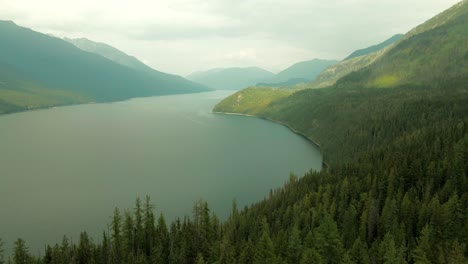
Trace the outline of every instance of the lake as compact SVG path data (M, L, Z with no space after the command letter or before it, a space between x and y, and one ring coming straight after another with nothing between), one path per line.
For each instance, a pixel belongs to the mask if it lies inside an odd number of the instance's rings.
M162 211L168 221L191 214L194 202L200 198L208 201L210 208L222 218L226 217L231 209L232 202L235 198L239 207L258 201L267 196L270 190L282 186L288 179L291 172L301 175L311 169L320 170L322 161L319 150L302 137L293 133L284 126L257 118L212 114L211 110L217 102L229 95L233 91L216 91L207 93L141 98L121 102L70 106L0 116L0 236L6 243L6 250L11 250L14 241L19 237L25 239L32 253L43 252L44 243L59 243L65 234L76 239L80 231L87 230L94 238L99 239L116 205L121 209L132 208L136 197L150 195L156 207L156 216Z

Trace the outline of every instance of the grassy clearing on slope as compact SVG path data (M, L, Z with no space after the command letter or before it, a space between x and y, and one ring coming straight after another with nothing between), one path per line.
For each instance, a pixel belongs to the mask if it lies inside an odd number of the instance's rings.
M230 96L215 106L214 111L217 112L244 113L248 113L254 115L261 111L268 106L273 102L279 99L284 98L292 94L294 92L287 90L274 88L258 87L251 87L240 91Z

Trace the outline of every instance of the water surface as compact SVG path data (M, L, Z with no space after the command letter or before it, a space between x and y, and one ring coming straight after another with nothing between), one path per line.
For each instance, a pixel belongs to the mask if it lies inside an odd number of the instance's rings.
M109 222L114 207L131 208L137 196L150 195L156 207L156 215L163 211L169 220L191 213L194 201L201 199L207 200L212 210L224 218L230 211L233 198L242 206L255 202L268 195L269 190L279 187L287 181L291 172L301 175L310 169L320 169L322 158L317 148L285 127L268 121L250 117L220 115L210 113L215 104L232 92L218 91L198 94L142 98L116 103L79 105L0 116L0 234L10 250L15 239L21 237L26 240L33 253L43 249L43 244L59 242L64 234L77 238L80 231L86 230L97 239Z

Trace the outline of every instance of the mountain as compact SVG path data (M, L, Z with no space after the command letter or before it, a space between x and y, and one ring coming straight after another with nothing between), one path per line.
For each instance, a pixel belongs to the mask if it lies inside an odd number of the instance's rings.
M137 70L150 72L154 70L136 58L132 56L128 55L121 51L107 44L93 41L85 38L69 39L71 38L64 38L64 40L72 44L82 50L100 55L108 59L117 63Z
M319 144L324 160L329 165L321 172L307 174L298 179L292 177L289 183L268 198L245 210L241 216L234 214L231 226L236 234L250 230L244 238L249 240L255 229L246 227L241 223L260 223L259 219L264 218L273 248L286 248L275 252L293 263L298 263L296 259L307 260L311 263L458 263L467 263L468 215L468 73L468 1L463 1L406 34L400 41L378 52L346 60L342 63L354 62L357 70L343 74L336 82L330 81L327 88L285 92L270 88L248 88L231 95L216 106L213 111L248 114L282 123ZM302 246L300 252L287 250L293 244ZM254 244L266 239L259 238Z
M342 61L330 66L321 72L316 78L313 82L307 84L302 88L321 88L333 85L337 82L336 81L348 74L368 66L371 64L388 50L388 47L378 51L374 52L370 54L365 55Z
M356 85L361 85L367 87L376 87L380 88L401 86L407 84L430 85L435 85L456 79L465 77L468 73L468 46L462 43L468 43L468 6L467 1L462 1L441 14L433 18L409 32L395 45L379 58L369 67L360 70L347 76L340 82L350 82Z
M467 34L461 34L468 28L466 0L406 35L404 40L389 50L367 68L348 75L327 89L308 89L297 91L267 88L248 88L234 94L216 106L215 111L250 113L249 104L256 106L255 115L280 122L318 143L328 165L320 172L311 171L301 177L291 174L283 187L270 191L261 202L239 209L234 201L231 215L223 223L211 212L206 202L200 201L193 206L193 217L184 217L167 224L162 214L156 222L149 198L143 203L138 198L133 210L125 210L124 218L117 208L108 227L123 227L104 230L102 239L90 239L86 232L81 233L79 241L71 242L65 238L61 246L46 246L42 255L45 263L68 263L76 258L81 263L131 262L184 263L405 263L467 263L468 217L468 71L464 67L446 75L444 55L457 66L463 66L467 59L465 43ZM371 86L373 78L381 76L380 67L393 73L400 70L387 66L396 62L403 63L403 67L414 66L423 67L422 71L408 72L412 77L388 86ZM430 58L441 65L429 82L421 82L426 73L425 65ZM15 256L29 256L24 241L20 239L15 243ZM262 101L264 93L271 97L282 94L269 102ZM432 50L432 45L439 45L440 53L423 52ZM43 259L33 259L35 263Z
M315 59L307 61L299 62L295 64L276 74L273 78L269 80L265 83L259 83L258 86L268 86L272 87L292 85L299 83L309 82L313 80L326 68L338 62L339 61L333 60L328 60Z
M351 54L344 60L332 65L325 69L309 84L301 85L301 89L308 88L321 88L333 85L337 82L336 81L350 73L361 69L367 67L375 61L387 51L391 48L394 43L402 39L403 35L398 34L377 45L356 51Z
M96 54L86 52L63 40L40 33L17 25L10 21L0 21L0 34L3 38L0 42L0 75L6 79L1 81L0 101L2 113L74 103L115 101L136 97L207 91L206 87L186 80L181 77L153 71L142 71L122 65Z
M468 80L468 45L460 45L460 43L468 43L468 1L463 1L409 32L397 43L378 52L355 58L340 63L353 63L357 60L363 60L362 64L368 64L344 76L328 89L306 89L301 92L279 93L276 89L266 88L250 88L235 93L218 104L213 111L230 112L256 115L285 123L319 141L325 153L334 153L334 160L341 159L346 160L359 150L355 149L346 154L342 147L349 140L366 141L368 134L353 137L364 123L355 124L350 121L360 114L364 121L369 113L358 109L354 110L348 109L338 112L342 104L349 102L349 108L362 106L365 98L372 100L372 96L385 98L389 101L402 100L407 96L414 101L419 97L443 96L444 91L465 98ZM343 126L332 128L340 131L330 132L330 122L338 122L337 118ZM386 111L375 105L370 111ZM258 106L258 101L269 102ZM337 65L331 67L339 69ZM369 124L374 123L368 119ZM363 151L367 148L363 145Z
M397 34L381 43L362 49L357 50L344 59L344 60L348 60L357 57L365 55L381 50L386 47L389 46L394 43L401 39L404 35L402 34Z
M239 90L246 87L252 86L260 82L262 82L271 78L275 76L273 73L257 67L248 67L246 68L221 68L213 69L206 71L196 72L186 77L188 79L205 85L212 88L219 90Z

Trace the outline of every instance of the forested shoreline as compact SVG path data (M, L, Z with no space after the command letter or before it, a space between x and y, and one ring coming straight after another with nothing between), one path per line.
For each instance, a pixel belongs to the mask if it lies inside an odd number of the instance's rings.
M319 111L330 112L329 106L335 109L334 114L343 115L352 109L364 112L348 122L357 124L349 129L356 129L337 157L347 153L346 162L336 163L327 171L311 172L301 177L292 176L289 182L281 188L272 191L265 200L240 210L234 205L229 219L223 223L213 214L205 202L197 202L194 207L193 216L167 223L162 215L156 217L149 199L143 203L138 200L134 208L122 212L116 209L109 231L104 231L99 243L94 240L84 231L74 245L67 238L60 244L47 246L42 256L31 256L23 240L16 240L12 263L462 263L466 262L466 243L468 236L468 186L466 178L468 168L468 91L463 82L455 82L449 87L405 87L383 90L362 89L349 91L342 96L337 93L323 99L325 107ZM345 129L330 129L329 137L349 133ZM339 98L341 110L325 101L335 99L335 95ZM307 94L321 93L313 90L297 96L308 102ZM375 120L371 125L360 125L368 119ZM360 101L348 94L359 93ZM360 137L370 139L364 145ZM333 152L328 152L329 159L333 160ZM340 124L331 122L334 127Z

